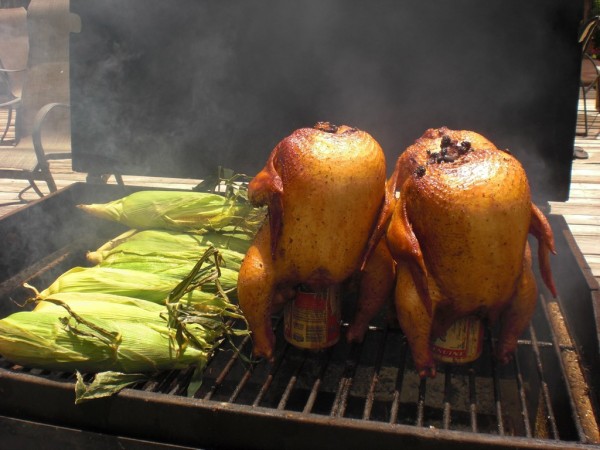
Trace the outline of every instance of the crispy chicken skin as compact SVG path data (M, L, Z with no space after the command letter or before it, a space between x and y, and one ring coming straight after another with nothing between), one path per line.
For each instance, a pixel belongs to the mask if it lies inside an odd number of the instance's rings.
M243 261L238 278L238 299L253 336L253 350L255 357L273 358L274 336L271 324L271 313L294 297L294 288L300 283L316 290L342 282L357 273L361 267L359 305L353 329L356 334L364 333L369 321L392 293L394 281L394 263L384 240L380 239L373 246L369 260L364 263L366 245L377 219L385 194L386 172L385 156L379 144L366 132L346 126L337 126L324 122L312 128L298 129L279 143L273 150L264 168L254 177L249 186L249 198L256 205L268 205L268 218L257 234Z
M538 292L531 266L531 257L527 239L529 232L538 239L538 256L543 279L552 293L556 294L549 263L549 252L554 252L553 234L544 216L532 202L526 174L519 162L507 152L499 150L489 141L476 132L430 129L398 158L394 173L388 182L388 192L399 190L399 198L383 211L379 223L386 224L391 213L386 235L389 248L397 264L395 302L398 320L408 340L416 367L421 376L435 376L436 370L430 347L431 340L442 335L456 319L474 314L493 322L500 319L500 334L496 357L502 362L509 362L519 337L528 325L534 311Z

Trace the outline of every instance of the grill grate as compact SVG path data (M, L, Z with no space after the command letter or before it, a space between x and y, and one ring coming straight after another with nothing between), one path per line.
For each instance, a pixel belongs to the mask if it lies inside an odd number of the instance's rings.
M490 329L486 334L484 354L477 362L462 366L443 365L435 380L419 379L412 366L412 361L405 338L397 329L371 327L364 344L339 344L334 348L318 353L297 349L286 343L280 334L274 363L249 364L237 353L219 352L208 366L202 387L188 395L199 399L266 407L281 411L292 411L389 423L491 434L569 440L586 442L586 437L577 416L556 418L555 409L564 409L563 399L551 396L546 374L557 372L545 368L544 359L554 359L553 364L559 364L555 342L538 339L534 326L530 326L528 337L520 340L514 361L505 367L497 367L493 357L494 343ZM186 390L181 381L190 377L169 373L163 382L151 381L141 389L183 395ZM564 372L552 382L564 392L567 388ZM242 352L249 352L250 341L247 336L238 344Z
M318 353L297 349L286 343L280 334L274 363L250 363L237 352L219 351L208 365L202 386L193 392L189 392L192 369L181 371L168 371L145 383L138 384L134 389L177 396L188 395L198 399L272 408L279 412L292 411L389 423L490 434L572 440L587 442L577 414L558 418L554 411L565 407L562 399L552 397L546 375L555 371L545 367L544 359L552 358L558 363L556 342L538 339L535 329L531 325L527 338L520 340L514 361L505 367L497 367L493 358L494 342L489 329L486 334L484 352L479 361L463 366L442 365L436 379L417 379L405 338L397 329L371 327L364 344L340 344L326 351ZM54 379L73 380L72 374L44 372L13 366L4 361L4 367ZM553 383L564 393L568 389L563 372ZM250 351L250 339L246 337L237 344L242 354ZM88 382L93 375L86 375Z
M297 349L284 341L279 325L280 319L274 323L278 336L275 361L270 364L263 361L251 363L243 355L248 355L251 347L248 336L236 342L239 352L224 350L217 352L207 367L202 385L198 388L190 385L193 369L168 371L131 388L138 391L257 407L269 408L279 415L291 411L309 415L315 414L334 418L348 418L394 425L409 425L421 428L464 431L502 436L515 436L587 443L587 438L571 397L564 368L560 362L560 352L569 349L558 345L555 337L540 339L537 335L546 335L545 326L532 325L524 339L520 339L513 363L497 368L493 357L494 345L493 330L486 331L483 355L477 361L463 366L441 365L436 379L419 379L414 369L405 336L398 329L371 327L363 344L348 344L342 341L323 353ZM2 358L0 367L12 372L71 383L75 380L74 374L45 371L16 366ZM94 374L86 374L83 379L90 382ZM543 316L546 309L543 305L538 315Z
M167 371L149 381L133 386L135 390L177 396L187 396L202 400L269 408L282 414L288 411L375 422L506 436L588 442L584 428L578 415L560 355L562 351L573 349L558 344L557 336L549 332L547 321L541 321L547 314L546 299L542 296L537 315L526 336L519 341L514 360L506 366L497 367L493 357L495 341L492 330L486 330L484 350L479 360L463 366L441 365L436 379L419 379L413 367L406 339L399 329L371 327L363 344L346 344L343 339L335 346L321 353L297 349L284 341L281 331L281 317L273 323L278 336L275 362L249 362L251 343L248 335L237 342L238 352L227 350L218 351L208 365L202 385L198 388L190 385L194 369ZM40 377L73 383L75 378L73 373L58 373L16 366L2 358L1 367L16 373L26 373ZM84 381L91 381L93 374L85 374Z

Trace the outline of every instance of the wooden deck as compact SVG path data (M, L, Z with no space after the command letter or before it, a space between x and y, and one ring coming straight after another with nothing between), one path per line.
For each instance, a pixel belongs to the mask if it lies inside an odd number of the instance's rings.
M596 279L600 283L600 113L594 109L595 99L595 94L592 90L588 95L588 124L589 128L587 136L576 136L574 144L586 151L589 155L589 159L575 159L572 166L571 181L569 200L565 202L550 202L550 212L564 217L577 243ZM583 132L583 103L580 99L577 132Z
M564 216L576 241L596 279L600 282L600 113L593 109L593 91L587 106L593 110L587 112L590 123L590 129L587 137L576 137L575 145L584 149L589 155L588 159L575 159L572 168L572 181L570 191L570 199L566 202L550 202L550 212ZM19 201L18 193L29 185L26 181L2 179L0 183L0 217L25 206ZM128 185L190 189L199 183L199 179L188 179L124 176L124 182ZM85 181L86 174L72 172L70 160L52 162L51 168L59 189L78 181ZM31 201L39 197L30 189L23 195L24 199ZM583 117L580 113L578 131L582 131ZM47 193L46 184L40 183L42 190ZM111 177L108 184L114 184L115 180ZM3 118L0 110L0 124ZM579 110L583 111L582 104Z
M0 218L9 213L25 206L25 204L19 200L19 193L30 185L27 181L21 180L0 179ZM132 185L146 187L167 187L175 189L190 189L197 185L201 180L196 179L163 178L155 177L122 176L126 185ZM71 165L71 160L57 160L50 163L51 169L57 185L58 189L62 189L73 183L86 181L86 173L73 172ZM30 188L23 196L24 201L31 201L39 199L39 196ZM14 136L14 128L10 127L4 142L10 143ZM0 110L0 124L4 124L6 119L6 110ZM49 193L45 182L39 182L38 185L44 194ZM113 176L108 180L108 184L117 184Z

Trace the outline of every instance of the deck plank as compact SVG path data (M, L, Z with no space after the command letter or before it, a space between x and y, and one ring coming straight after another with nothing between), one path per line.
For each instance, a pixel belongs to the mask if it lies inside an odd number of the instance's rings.
M600 114L592 108L588 112L588 119L590 128L587 136L575 136L574 145L580 147L588 153L588 159L577 159L573 161L571 173L571 181L569 199L565 202L549 202L551 213L562 215L567 223L576 242L595 278L600 282ZM577 131L583 131L583 103L580 98ZM592 99L595 94L592 90L588 95L588 99Z

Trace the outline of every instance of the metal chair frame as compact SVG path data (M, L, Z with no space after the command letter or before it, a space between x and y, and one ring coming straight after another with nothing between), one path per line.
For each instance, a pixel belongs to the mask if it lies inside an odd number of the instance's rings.
M583 136L587 136L589 132L589 127L587 113L587 93L594 89L596 90L597 94L596 108L598 108L599 83L600 77L600 70L592 57L588 52L595 33L600 23L600 16L595 16L588 21L582 28L579 38L579 43L581 44L582 60L582 67L580 79L580 88L583 99L584 113L584 133L577 133ZM583 80L583 67L584 63L592 66L595 72L593 80Z

